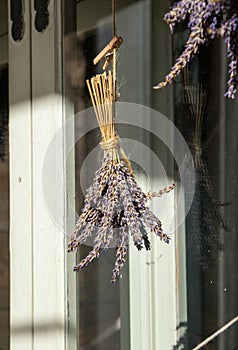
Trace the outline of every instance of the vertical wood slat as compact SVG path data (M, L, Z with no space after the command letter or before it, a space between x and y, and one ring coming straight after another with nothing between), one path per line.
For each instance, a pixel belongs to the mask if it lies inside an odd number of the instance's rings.
M47 202L43 194L42 181L44 176L43 171L43 166L48 147L56 132L63 124L63 119L61 56L61 10L59 2L50 1L49 9L50 19L50 24L46 31L40 34L36 31L32 22L34 15L33 2L25 1L25 34L23 40L17 44L9 36L10 98L10 167L11 175L10 179L11 193L11 296L11 350L31 350L52 349L63 350L66 346L65 335L66 301L65 265L65 236L62 232L65 228L66 217L64 185L65 178L64 163L64 134L59 138L55 152L55 157L49 167L51 186L50 199L56 209L57 217L57 224L51 217ZM9 19L9 29L12 24Z
M33 269L34 279L33 283L34 295L34 350L50 349L65 350L66 287L65 280L65 237L64 233L65 227L65 204L64 181L65 177L64 160L64 132L58 140L55 152L55 157L48 165L48 172L51 189L44 200L42 188L42 179L46 176L42 171L47 149L58 129L62 127L64 122L62 98L61 43L61 2L55 0L49 2L49 25L44 32L40 33L36 31L34 24L32 22L32 106L33 160ZM52 221L51 210L56 213L56 218ZM32 19L34 16L34 8L32 3ZM50 201L52 207L47 207Z
M176 239L174 235L169 245L167 245L158 238L154 233L150 233L149 236L151 243L151 251L142 251L138 253L133 245L129 245L129 281L130 285L129 289L130 293L130 349L146 349L150 350L159 349L172 349L176 342L176 324L177 320L176 309L176 278L175 243ZM165 217L163 217L163 226L168 228L170 221L170 213ZM174 199L171 195L166 204L173 210L174 204ZM157 180L153 189L164 187ZM158 208L152 208L153 212L159 216ZM143 176L138 180L143 188Z
M10 299L11 345L11 350L32 350L33 342L32 323L33 317L32 302L33 304L32 283L32 148L31 113L31 90L30 69L31 65L30 50L30 29L29 2L25 1L25 24L26 34L21 42L15 42L9 33L9 113L10 175L10 266L11 270L10 275L11 301ZM10 16L8 16L9 30L11 34L11 23ZM8 1L9 15L10 13L10 0Z
M130 349L146 349L150 350L159 349L172 349L176 342L176 331L177 321L176 298L177 289L176 282L176 253L175 246L176 238L174 234L169 245L164 244L153 233L149 235L152 247L150 252L142 251L138 253L133 245L129 246L129 299ZM142 38L138 44L139 51L146 53L145 57L138 55L133 68L140 72L140 78L143 79L142 87L149 91L153 84L150 78L155 78L156 74L168 69L170 62L167 61L159 66L157 58L154 64L157 47L155 43L159 43L160 51L162 42L168 54L166 59L171 56L170 45L167 34L162 28L155 28L155 24L161 24L158 20L158 9L153 12L155 1L148 0L144 2L142 10L138 6L136 19L141 18L145 21L141 27L137 29L138 37ZM146 96L144 90L138 87L136 100L148 104L152 101L152 106L162 112L167 116L172 116L172 110L173 104L171 91L167 94L166 98L157 105L159 97L157 93L156 102L153 95ZM165 232L170 222L170 217L174 207L174 194L172 192L167 199L167 208L171 208L162 219L162 222ZM160 151L160 156L162 160L169 178L173 176L173 160L168 155L168 151L165 155ZM155 174L157 175L151 178L153 187L152 192L164 187L163 180L159 178L160 174ZM156 17L151 32L149 24L151 20L151 14ZM154 213L160 217L162 207L158 208L154 207ZM138 180L142 188L145 181L142 175ZM168 139L173 140L174 134L167 134ZM159 8L163 7L165 2L160 2ZM157 40L151 40L155 34ZM149 45L153 41L153 50ZM129 76L133 74L130 66L130 71ZM153 168L153 164L151 160L151 172ZM148 118L149 123L154 122ZM151 144L154 150L155 145ZM151 61L153 66L151 71ZM143 71L145 75L141 77ZM130 91L135 91L133 87ZM146 97L145 102L142 100ZM154 130L153 124L151 129ZM153 76L149 73L153 72Z

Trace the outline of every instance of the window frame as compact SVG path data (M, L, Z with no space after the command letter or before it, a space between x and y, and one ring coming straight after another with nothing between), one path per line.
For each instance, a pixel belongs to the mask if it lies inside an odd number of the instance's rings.
M73 107L64 96L64 72L63 37L64 14L70 13L69 7L73 5L73 1L65 2L49 1L49 25L44 33L38 33L34 26L34 4L29 0L25 0L24 8L25 33L21 42L14 42L10 34L8 40L9 49L10 117L10 212L11 306L11 350L51 348L61 350L78 348L76 275L71 271L76 258L73 254L66 258L66 244L67 238L53 222L43 199L42 186L42 168L47 148L58 129L63 127L68 117L72 116ZM176 242L176 236L170 250L166 252L164 262L152 267L149 273L146 264L148 260L154 261L157 249L161 250L159 239L152 238L153 250L145 255L137 253L133 247L129 247L128 272L129 285L125 286L125 281L121 281L121 313L125 321L122 325L122 339L126 339L126 344L132 348L153 350L162 347L172 346L176 343L178 319L178 272ZM65 168L67 139L63 133L58 150L56 167L52 164L52 171L55 176L54 187L59 189L54 194L53 200L57 203L57 212L61 228L67 233L74 218L70 217L68 207L69 199L62 183L73 192L74 178L70 174L74 173L73 153ZM167 307L168 317L166 321L159 315L162 307ZM170 302L166 305L161 295L169 295ZM164 276L165 283L161 284L156 276ZM163 68L166 72L170 62L165 60ZM175 193L170 201L173 209L176 197ZM152 0L148 0L150 12L152 12ZM11 20L8 16L9 32L11 34ZM163 272L169 266L169 275L165 276ZM142 306L141 301L142 295L146 303ZM163 39L168 38L167 34L162 32ZM167 166L172 167L169 159ZM10 0L8 6L10 14Z
M34 3L28 0L24 2L24 14L25 30L23 38L20 42L15 42L9 34L9 59L10 141L10 252L11 298L10 302L11 318L11 350L23 349L27 350L47 348L66 350L67 316L67 300L65 250L66 239L64 233L67 225L66 214L66 196L65 189L61 186L67 178L64 165L65 149L65 140L63 136L59 141L58 150L56 156L56 161L48 170L53 174L55 181L52 185L53 200L57 206L57 213L59 228L51 219L44 198L42 188L43 164L48 147L57 130L63 126L64 120L62 97L62 61L61 2L50 1L48 9L49 13L49 25L43 33L37 32L34 25L35 12ZM11 34L11 20L8 14L9 32ZM8 4L9 14L11 4L9 0Z

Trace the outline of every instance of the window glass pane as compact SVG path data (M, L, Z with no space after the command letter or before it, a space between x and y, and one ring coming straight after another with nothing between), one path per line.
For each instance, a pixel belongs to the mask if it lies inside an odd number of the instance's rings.
M183 194L180 206L187 208L191 195L191 181L195 189L190 210L180 227L175 227L183 209L171 204L171 209L165 213L165 223L175 206L174 231L169 255L154 244L152 252L145 256L129 249L127 263L123 269L122 278L115 286L109 284L116 252L114 248L101 253L99 258L77 274L77 315L78 349L129 349L135 338L143 333L147 350L164 349L192 349L200 342L238 314L237 294L238 281L236 269L237 186L236 176L238 103L224 98L227 76L226 49L223 42L217 40L200 50L200 54L178 77L174 83L159 91L152 89L153 85L163 80L177 57L181 54L189 34L186 25L179 25L172 36L163 18L169 7L169 1L117 1L117 34L124 38L118 61L118 71L121 101L132 102L150 107L164 115L181 133L192 155L194 169L190 168L185 153L182 165L176 164L174 155L181 144L176 144L175 135L171 135L175 148L169 151L164 143L151 132L119 124L120 136L139 141L148 147L159 158L168 179L176 181L175 197ZM111 39L111 2L90 0L67 5L66 18L71 18L72 30L66 30L65 43L65 71L66 95L73 105L75 115L92 105L84 80L102 72L102 65L93 66L93 59ZM91 183L100 160L89 156L100 141L100 133L97 127L89 131L89 122L86 118L75 116L75 199L76 211L78 215L83 205L85 190ZM235 325L207 345L206 349L235 350L238 343L237 325ZM149 186L156 191L165 178L160 172L151 175ZM149 184L143 168L135 162L133 166L142 186ZM83 244L79 249L78 260L83 258L92 247ZM181 172L186 172L186 183L181 183ZM165 308L166 301L173 310L172 315ZM141 298L141 287L145 287L145 297ZM149 329L148 335L144 329Z
M92 349L130 349L131 342L148 348L157 342L135 326L134 321L149 330L152 319L156 318L154 329L164 321L157 319L158 310L154 311L154 306L149 303L156 298L154 288L146 282L154 272L153 261L159 259L160 253L155 249L151 255L146 251L142 260L139 264L143 269L143 274L133 261L140 258L140 253L135 252L131 255L130 250L137 249L132 246L129 250L127 257L128 262L130 254L132 264L127 263L123 268L122 277L115 285L109 285L116 254L116 249L112 248L105 252L101 252L99 258L77 274L77 286L78 298L76 302L78 313L78 320L76 328L79 334L79 348ZM89 161L90 154L100 141L100 136L98 128L87 132L90 121L80 116L80 111L92 106L85 81L94 75L102 72L102 63L94 67L93 60L96 56L112 38L111 11L111 3L106 1L79 2L73 11L71 6L71 25L75 21L74 29L66 27L65 46L65 72L66 96L74 106L75 120L75 187L76 211L80 214L86 189L91 183L100 161L96 157L93 162ZM156 64L158 53L161 49L161 44L152 45L152 26L154 22L158 29L158 36L164 40L165 34L164 30L165 26L161 20L158 25L155 11L162 13L163 9L159 7L156 2L152 5L150 1L122 1L117 3L116 17L117 21L117 34L123 37L124 41L119 51L118 66L118 80L120 95L120 101L124 101L159 108L160 112L167 113L172 109L169 103L171 99L171 89L165 91L158 99L152 88L152 80L157 79L168 65L167 58L163 58L164 66L159 69ZM135 150L134 140L138 140L152 149L155 154L160 154L169 177L172 177L171 156L163 143L149 132L136 126L136 119L133 126L118 125L121 138L127 138L133 141L133 145L129 151L137 155L139 159L143 159L143 154ZM154 185L162 180L161 175L148 178L138 160L132 163L139 181L146 190L158 188ZM86 256L91 247L83 244L79 249L78 260ZM129 298L136 292L137 288L142 288L133 301ZM143 343L135 339L137 332L141 333ZM141 297L146 299L144 305L138 304ZM169 52L169 43L164 42L164 48ZM168 313L164 310L169 323L173 323L173 319L169 320ZM142 287L136 285L137 277ZM158 333L152 337L157 338ZM155 77L151 77L154 71ZM133 274L134 269L138 270ZM143 306L146 313L142 310Z
M175 97L175 109L176 123L183 134L189 146L194 159L196 179L196 187L192 206L186 218L186 264L187 286L187 323L179 326L187 328L185 337L182 338L182 342L189 350L238 315L237 290L238 286L237 259L237 201L236 160L237 156L237 120L238 106L237 99L232 101L224 97L227 86L227 69L226 46L219 40L215 40L210 46L201 48L200 54L177 80L174 85ZM206 349L236 349L238 342L237 324L235 325L207 345ZM174 36L174 56L178 57L182 50L187 39L188 31L180 28Z

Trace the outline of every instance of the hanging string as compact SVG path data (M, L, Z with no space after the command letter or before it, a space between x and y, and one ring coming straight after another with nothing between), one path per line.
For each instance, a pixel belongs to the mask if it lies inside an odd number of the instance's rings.
M117 100L117 49L114 49L113 52L113 118L115 122L116 112L116 104L115 104ZM112 0L112 32L113 38L116 34L116 0ZM120 146L119 148L122 156L128 167L132 176L133 176L133 170L131 166L130 162L125 153L122 147ZM116 142L118 143L118 138ZM117 136L114 137L117 138Z
M107 153L111 153L112 159L118 161L119 159L118 152L117 154L116 149L118 149L122 156L126 164L129 169L132 176L133 176L133 170L131 166L130 162L125 153L120 143L120 140L115 128L116 113L117 89L117 48L114 48L112 54L112 71L113 72L109 71L108 75L105 73L92 78L89 82L89 80L86 81L95 112L98 123L102 134L102 140L100 144L103 150ZM116 17L116 13L115 15L116 7L116 0L112 0L112 33L115 37L116 27ZM108 106L103 108L102 106Z
M117 97L117 66L116 68L117 62L117 51L115 48L113 51L113 117L115 121L116 112L116 108L115 104ZM116 34L116 0L112 0L112 32L113 38Z
M116 17L115 19L116 15L116 0L112 0L112 36L114 37L116 34Z
M112 0L112 36L114 37L116 34L116 0ZM113 52L113 71L114 83L113 81L114 89L114 103L116 100L116 77L117 73L116 66L117 62L116 61L116 49L114 49Z

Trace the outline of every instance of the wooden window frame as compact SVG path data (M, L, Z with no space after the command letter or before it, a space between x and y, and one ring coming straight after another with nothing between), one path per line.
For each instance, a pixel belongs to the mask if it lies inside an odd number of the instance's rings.
M68 266L73 267L74 255L66 259L66 233L74 218L69 218L67 194L61 183L74 189L74 178L67 175L74 173L74 163L73 158L67 163L70 169L65 168L66 147L66 137L62 132L55 163L48 170L54 180L51 200L57 205L58 226L52 220L44 198L42 188L42 169L47 149L56 132L63 127L73 108L64 97L63 74L62 36L63 8L61 1L53 0L49 2L49 25L43 33L36 32L34 24L35 11L33 2L26 0L24 6L25 33L21 42L15 42L10 35L8 39L9 51L10 147L10 243L11 277L11 350L40 350L44 349L77 350L77 302L76 275L69 272ZM121 304L122 316L126 321L122 325L122 339L131 338L125 342L132 349L151 350L175 346L177 335L176 327L179 322L178 302L177 255L175 238L170 250L161 247L161 243L156 238L152 238L153 250L146 255L137 253L133 246L129 253L128 286L121 280ZM165 256L159 264L152 265L148 274L147 261L155 261L158 249ZM186 321L186 304L182 308L183 320ZM162 308L168 317L162 318L159 313ZM164 65L165 72L170 64L167 60ZM11 31L11 21L9 16L9 34ZM171 197L171 208L175 199ZM7 1L10 9L10 0Z

